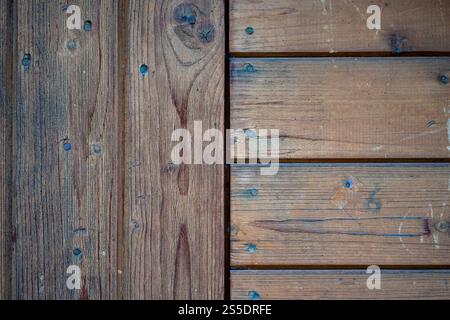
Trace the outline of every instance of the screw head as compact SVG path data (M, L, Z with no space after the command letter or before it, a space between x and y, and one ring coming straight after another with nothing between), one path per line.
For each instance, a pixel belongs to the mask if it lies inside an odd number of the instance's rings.
M142 76L146 76L148 73L149 68L146 64L142 64L139 69L139 71Z
M95 145L92 146L92 150L95 155L100 155L102 153L102 149L100 145L95 144Z
M254 244L251 243L247 245L247 249L248 253L252 254L256 253L257 248L258 247Z
M248 35L250 35L254 34L254 28L250 26L246 28L245 31Z
M88 32L92 31L92 22L90 20L86 20L88 21L85 21L83 27L84 31Z
M254 291L250 291L248 294L248 297L252 300L260 300L260 294L258 292Z
M72 145L70 143L66 142L63 146L65 151L70 151L72 149Z
M246 67L246 71L250 73L253 73L255 70L253 65L251 64L247 64Z
M352 188L353 186L353 181L351 180L345 180L344 183L344 187L348 189Z
M77 47L77 42L74 40L70 40L69 42L68 40L66 47L67 45L67 49L71 51L76 49Z
M443 84L447 85L449 82L449 77L446 75L440 75L439 77L439 81Z
M22 60L22 64L24 67L28 67L31 63L31 54L27 53L25 54L24 55Z

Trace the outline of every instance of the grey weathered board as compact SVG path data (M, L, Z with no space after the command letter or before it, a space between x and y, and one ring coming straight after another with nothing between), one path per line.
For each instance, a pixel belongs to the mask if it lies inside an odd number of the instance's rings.
M448 159L450 141L448 126L450 107L450 86L438 81L441 75L450 75L450 57L414 58L236 58L231 61L230 107L231 127L235 129L280 129L280 158L292 160L311 159L356 159L437 158ZM236 142L240 144L246 142L241 139ZM240 151L239 157L247 156Z
M66 1L33 1L21 0L15 2L17 24L16 65L14 135L14 178L15 194L13 215L15 240L13 248L13 297L20 299L112 299L117 298L117 258L118 178L119 174L117 158L118 146L118 117L117 6L108 1L74 1L70 3L82 7L82 19L92 21L92 31L68 30L65 24L68 16L65 12ZM67 268L74 264L81 268L82 290L69 290L66 285Z
M231 272L231 298L237 300L259 299L278 300L307 299L340 299L428 299L450 299L450 270L381 270L380 290L369 290L367 286L368 275L365 270L237 270Z
M230 50L234 53L276 53L317 52L329 54L363 52L394 53L415 52L450 52L450 2L445 0L298 0L230 0ZM372 15L366 11L369 6L375 4L381 8L381 30L369 30L366 25L368 18ZM245 32L251 26L252 33Z
M11 203L12 194L11 192L11 158L12 154L11 135L11 121L12 111L10 99L11 95L12 43L11 33L12 31L9 27L11 23L10 11L11 9L11 2L6 0L0 0L0 81L0 300L6 299L10 298L11 287Z
M367 266L371 265L390 266L450 266L450 208L450 167L445 164L438 165L400 164L322 164L292 165L282 165L276 176L262 176L258 167L237 166L232 168L231 185L231 266L299 266Z

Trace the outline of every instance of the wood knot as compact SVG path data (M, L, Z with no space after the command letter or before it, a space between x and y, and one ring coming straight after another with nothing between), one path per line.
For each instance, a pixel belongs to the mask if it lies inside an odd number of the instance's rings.
M209 43L213 41L215 36L215 27L209 21L205 21L200 24L200 25L198 29L198 35L200 42L205 43L203 44Z
M204 45L212 42L215 37L215 26L210 21L207 15L201 11L198 7L190 3L183 3L174 8L173 14L173 18L175 22L174 31L177 36L184 45L185 46L190 49L200 49Z
M193 4L187 3L183 3L179 5L174 9L174 17L176 22L180 24L184 24L186 23L192 25L196 24L197 18L197 13L195 8Z

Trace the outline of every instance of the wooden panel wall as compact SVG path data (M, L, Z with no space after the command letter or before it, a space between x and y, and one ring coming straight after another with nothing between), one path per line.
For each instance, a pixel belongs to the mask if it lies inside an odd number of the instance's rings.
M193 132L194 121L201 120L204 129L213 127L223 131L224 115L224 27L223 23L224 9L222 1L196 1L185 3L178 1L128 1L129 40L128 83L126 88L127 110L126 133L126 186L124 230L124 297L138 299L218 299L224 296L224 266L223 165L175 165L170 161L173 144L169 141L174 129L183 128ZM142 64L148 65L148 74L140 76L139 71Z
M414 52L450 52L450 5L449 1L435 0L345 0L341 1L325 0L316 1L302 0L230 0L230 50L234 53L251 53L310 52L334 54L338 53L369 52L397 53ZM381 30L368 30L366 23L371 14L366 12L368 7L374 4L378 5L382 11ZM250 26L253 32L245 32Z
M81 7L82 30L68 30L66 1L23 0L13 1L0 0L0 24L2 28L1 74L0 153L0 284L1 298L30 299L219 299L224 297L224 165L175 165L171 163L172 133L177 128L193 129L194 120L203 121L203 129L224 129L224 6L222 1L111 1L77 0L70 3ZM72 265L81 267L81 290L68 290L66 269ZM10 95L16 100L9 105L8 78L13 78ZM15 63L11 70L3 69L13 54ZM14 175L11 191L7 182ZM15 34L10 40L9 30Z
M10 298L11 290L11 207L12 203L11 182L11 158L12 154L11 135L11 120L12 114L11 100L12 79L11 81L12 57L12 39L11 35L12 31L11 26L12 19L11 14L11 1L4 0L0 0L0 71L0 169L0 300L6 299Z
M450 58L321 58L251 59L242 58L231 60L231 128L280 129L280 157L284 159L327 159L444 158L449 158L449 139L447 127L450 108L450 86L439 82L439 76L448 73L450 66Z
M327 299L411 299L450 299L450 290L448 284L450 280L450 270L382 270L381 290L368 290L366 284L368 276L365 270L255 270L241 270L232 272L231 288L235 299L249 300L266 299L272 300Z
M438 0L378 0L310 1L230 0L230 123L232 129L242 129L262 140L266 138L259 129L280 129L280 161L285 162L276 176L262 176L259 167L244 165L231 167L231 267L231 298L238 299L357 299L363 298L406 299L450 299L447 283L450 263L448 217L449 189L449 164L438 163L449 159L449 116L450 88L448 82L450 66L450 3ZM382 291L367 290L365 269L370 265L382 266ZM369 5L378 5L381 10L381 30L368 30ZM237 158L248 158L247 147L238 149ZM239 138L233 142L240 146L249 141Z

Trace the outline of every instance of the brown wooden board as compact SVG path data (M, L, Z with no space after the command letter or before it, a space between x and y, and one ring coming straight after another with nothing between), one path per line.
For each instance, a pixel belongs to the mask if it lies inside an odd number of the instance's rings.
M372 52L388 53L419 52L450 52L450 2L442 0L346 0L342 1L322 0L313 1L307 0L230 0L230 52L235 53L277 53L314 52L335 53ZM367 12L368 6L376 4L381 8L381 30L369 30L366 23L371 14Z
M282 166L276 176L262 176L258 167L237 166L232 168L231 185L231 266L349 266L353 265L416 266L450 266L450 234L449 230L450 212L450 169L449 165L391 164L333 164L327 165L311 164L305 165L294 164Z
M123 297L130 299L219 299L224 297L224 235L223 190L224 184L223 165L176 165L171 162L171 150L177 144L170 141L174 129L187 128L193 134L194 121L201 120L204 130L212 128L223 130L224 114L224 9L222 1L155 1L140 0L129 2L121 11L127 10L129 37L128 84L125 88L127 109L126 136L126 189L125 200L123 264L124 278ZM148 73L140 74L142 64L148 65Z
M11 182L11 159L12 155L11 134L11 122L12 118L11 97L12 79L11 81L12 58L11 43L12 39L11 16L10 17L11 5L11 1L4 0L0 0L0 82L0 300L9 299L11 292L11 208L12 203Z
M69 16L65 11L67 1L35 1L21 0L15 2L17 19L16 76L16 114L14 122L14 179L15 188L14 211L14 273L13 297L19 299L116 299L117 273L117 224L118 164L116 160L118 147L117 58L116 48L117 38L117 5L109 1L70 1L81 8L82 21L92 21L92 30L68 30L66 23ZM81 267L81 290L69 290L66 283L70 275L65 272L72 264Z
M341 300L350 299L450 299L450 270L385 270L381 269L381 290L369 290L367 286L367 280L370 274L366 274L366 270L283 270L231 271L231 289L232 299L239 300L257 299L268 300L321 299L337 299Z
M450 107L450 85L443 84L438 78L442 75L449 75L450 58L289 58L261 59L237 58L231 60L231 111L231 127L235 129L280 129L280 159L342 159L449 158L449 145L448 122ZM238 157L246 157L241 151ZM240 138L237 143L246 142Z

